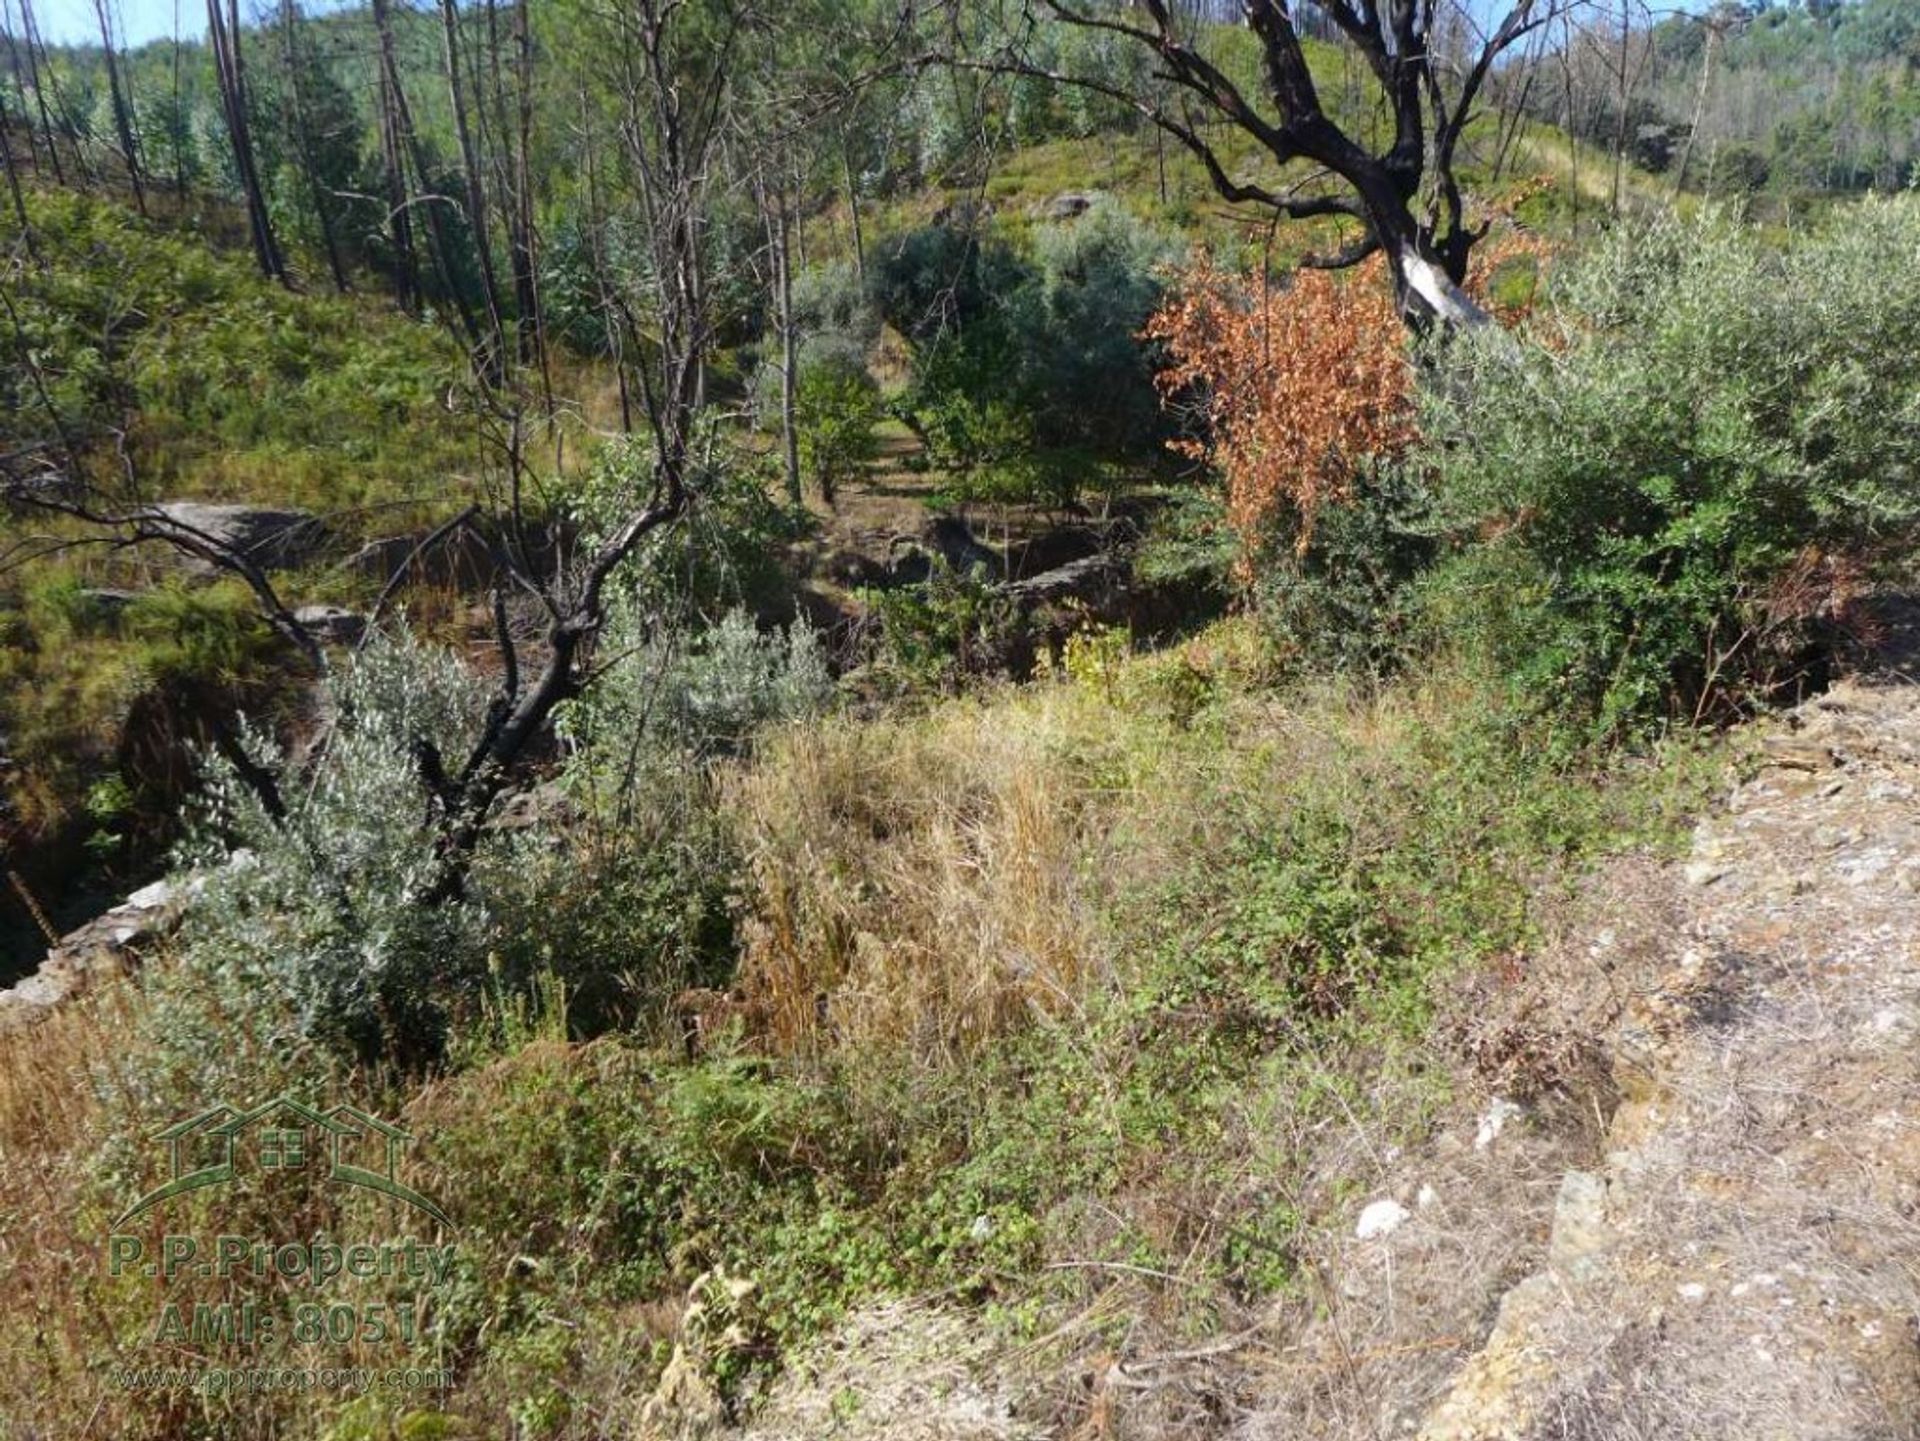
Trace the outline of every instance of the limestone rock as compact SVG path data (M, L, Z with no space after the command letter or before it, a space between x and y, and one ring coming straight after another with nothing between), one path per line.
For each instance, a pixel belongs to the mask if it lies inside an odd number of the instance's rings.
M163 880L137 890L119 905L63 936L47 953L35 971L0 994L0 1033L35 1023L67 999L84 994L102 981L123 974L137 964L141 951L171 931L178 922L188 896L174 883Z
M1362 1210L1355 1227L1356 1238L1362 1241L1380 1239L1390 1235L1408 1220L1410 1215L1406 1208L1390 1198L1373 1201Z
M324 643L346 645L356 644L365 633L368 621L365 616L341 607L326 605L307 605L293 611L294 620Z
M1102 191L1066 191L1052 196L1041 205L1039 213L1043 219L1055 222L1071 220L1087 213L1105 197Z
M194 501L172 501L156 507L169 520L203 534L235 550L263 569L291 568L310 560L325 538L325 530L315 516L303 510L236 504L222 504ZM191 571L203 574L216 573L217 566L193 556L182 563Z

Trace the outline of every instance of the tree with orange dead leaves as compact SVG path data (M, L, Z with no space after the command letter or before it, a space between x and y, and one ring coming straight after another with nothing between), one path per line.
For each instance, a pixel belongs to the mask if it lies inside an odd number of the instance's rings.
M1320 507L1349 498L1356 480L1369 466L1398 455L1414 438L1412 367L1392 293L1377 262L1348 277L1310 269L1256 289L1204 258L1183 276L1171 299L1150 319L1143 336L1164 346L1169 361L1156 380L1168 405L1192 410L1198 437L1173 441L1175 451L1217 465L1226 482L1228 519L1241 540L1242 567L1273 538L1276 522L1292 521L1296 546L1305 549Z
M1228 519L1239 539L1241 579L1250 579L1252 560L1282 531L1290 531L1297 551L1306 552L1321 507L1351 500L1354 485L1371 467L1394 460L1416 439L1413 366L1407 336L1384 267L1377 259L1344 274L1305 267L1280 282L1225 273L1204 256L1182 276L1141 334L1163 346L1169 362L1155 378L1165 406L1189 413L1190 435L1171 443L1176 452L1217 466L1226 481ZM1530 180L1490 205L1465 289L1490 317L1512 328L1531 311L1551 248L1515 221L1513 213L1542 183Z

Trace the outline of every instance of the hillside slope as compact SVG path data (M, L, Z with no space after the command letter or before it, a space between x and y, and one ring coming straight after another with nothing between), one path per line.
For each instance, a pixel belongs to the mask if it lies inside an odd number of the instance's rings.
M1920 1400L1913 1327L1920 1304L1920 1051L1920 827L1912 804L1920 778L1920 690L1898 672L1853 680L1804 706L1767 740L1764 768L1698 829L1662 970L1634 988L1609 1042L1622 1099L1592 1172L1569 1172L1560 1189L1547 1265L1504 1298L1493 1333L1420 1432L1424 1441L1543 1435L1895 1436L1909 1434ZM1594 964L1609 965L1609 930L1593 937Z
M1450 1067L1462 1102L1404 1153L1350 1118L1347 1160L1370 1181L1292 1251L1310 1261L1306 1294L1280 1297L1251 1324L1171 1342L1102 1305L1023 1346L992 1341L937 1297L865 1311L793 1367L747 1437L781 1441L822 1434L956 1441L1230 1435L1238 1441L1416 1435L1424 1441L1544 1441L1548 1438L1909 1436L1920 1393L1912 1326L1920 1307L1920 1229L1915 1226L1920 1022L1920 832L1911 803L1920 779L1920 684L1904 650L1758 731L1755 765L1677 858L1625 857L1592 874L1565 911L1561 939L1520 974L1469 975L1439 1019L1435 1063Z

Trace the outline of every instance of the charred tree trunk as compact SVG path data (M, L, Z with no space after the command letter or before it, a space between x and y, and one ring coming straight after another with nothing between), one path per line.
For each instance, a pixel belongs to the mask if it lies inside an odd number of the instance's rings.
M253 248L262 274L286 284L288 278L255 164L244 75L244 61L240 41L237 0L229 0L229 10L223 15L220 0L208 0L209 38L215 64L217 85L235 162L236 175L243 191Z
M388 243L393 251L395 298L402 311L416 316L421 310L421 290L399 127L385 55L377 66L379 119L383 182L386 190Z
M371 8L378 39L383 84L396 156L389 175L398 176L402 210L418 205L425 217L434 265L446 296L458 317L472 353L478 358L484 353L484 338L452 263L451 250L441 209L447 198L431 190L431 173L414 124L397 61L388 0L372 0ZM409 162L420 189L414 194L406 180L406 166Z
M533 55L529 0L515 0L512 29L516 109L511 158L513 198L510 245L521 361L538 363L544 381L547 374L547 352L544 319L539 291L530 157L533 123Z
M445 68L455 132L461 156L465 197L465 212L479 270L489 331L489 346L483 369L497 377L505 361L505 338L492 247L485 184L469 118L461 75L459 25L455 0L440 0Z
M35 249L35 241L18 174L11 135L6 132L4 125L0 125L0 163L4 163L5 173L9 191L22 239L31 254Z
M60 118L60 128L70 137L77 135L79 130L47 56L47 49L39 30L31 0L21 0L22 23L40 111L47 134L57 180L66 183L59 164L56 128L45 97L51 94ZM71 153L83 183L92 184L96 179L83 148L76 145Z
M307 182L310 200L313 205L332 279L338 292L344 294L349 287L331 215L330 196L321 178L314 153L302 95L297 33L298 18L295 0L283 0L282 15L285 66L295 147Z
M32 86L50 165L57 184L65 185L66 180L59 154L58 138L40 73L37 34L30 0L21 0L22 38L25 49L28 78Z
M146 212L146 203L131 103L121 73L116 39L111 24L107 0L94 0L94 8L102 43L104 64L108 81L111 107L120 148L137 209L144 216Z
M0 4L0 37L4 38L15 87L21 94L23 106L22 118L25 122L28 140L29 163L37 176L40 170L39 148L40 136L34 127L31 114L25 111L25 101L29 84L21 59L19 44L12 25L10 0ZM0 107L0 125L5 124L4 107Z

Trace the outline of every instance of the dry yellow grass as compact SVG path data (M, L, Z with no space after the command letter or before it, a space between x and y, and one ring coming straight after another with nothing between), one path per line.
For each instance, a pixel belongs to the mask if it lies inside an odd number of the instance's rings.
M1124 720L1108 712L1102 740L1092 696L1064 688L1047 688L1017 701L957 704L925 717L868 724L832 723L795 730L778 739L756 765L731 777L726 793L747 849L754 896L739 982L756 1027L784 1051L807 1051L825 1043L858 1051L879 1043L925 1063L965 1055L1024 1015L1066 1009L1107 969L1092 902L1101 880L1099 861L1115 806L1110 766L1126 757Z
M1301 787L1336 794L1359 784L1359 771L1405 763L1407 740L1460 696L1314 697L1304 711L1269 695L1238 695L1195 730L1181 723L1183 689L1234 696L1257 661L1239 627L1223 626L1169 655L1127 660L1095 680L1042 684L947 704L924 715L829 720L777 735L722 785L748 864L748 903L736 997L756 1038L789 1055L889 1056L921 1067L963 1058L1025 1019L1071 1014L1116 971L1115 906L1135 887L1201 859L1234 818L1208 798L1284 797Z

